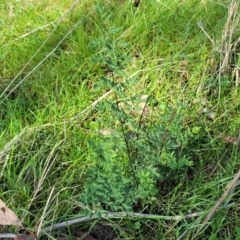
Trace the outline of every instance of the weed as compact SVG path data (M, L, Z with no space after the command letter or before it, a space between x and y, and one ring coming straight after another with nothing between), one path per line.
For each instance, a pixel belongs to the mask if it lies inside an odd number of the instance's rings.
M170 107L165 103L155 105L153 96L141 96L141 94L130 95L128 90L137 87L136 79L129 79L126 82L127 75L124 70L130 58L125 52L123 47L127 47L129 43L121 42L115 42L113 35L119 32L120 28L114 28L112 25L110 29L104 29L105 33L100 38L96 39L92 45L96 47L96 52L99 52L93 61L108 71L97 80L96 89L106 90L113 89L111 101L107 100L98 105L97 110L99 114L107 113L109 121L100 119L96 120L99 134L95 134L93 139L89 141L89 145L93 152L89 157L88 161L92 163L91 167L87 171L87 180L84 188L85 190L82 199L85 204L92 206L92 210L102 210L102 209L114 211L132 211L134 205L140 201L143 208L144 204L151 204L159 193L156 185L158 181L179 181L193 164L190 153L189 146L189 142L194 136L193 132L184 128L184 119L181 106ZM108 17L100 7L99 14L104 15L105 20L104 25L108 25ZM103 46L103 51L97 51L97 46ZM108 133L105 135L103 129L108 129Z

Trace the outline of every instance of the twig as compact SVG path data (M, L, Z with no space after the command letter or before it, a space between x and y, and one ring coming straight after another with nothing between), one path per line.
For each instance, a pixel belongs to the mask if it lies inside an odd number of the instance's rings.
M148 214L135 213L117 212L108 212L106 213L102 213L101 216L102 219L109 219L130 218L136 218L155 219L172 220L179 221L183 219L192 218L197 217L203 214L203 212L198 212L190 214L184 215L186 216L181 215L173 216L167 216ZM74 224L88 221L96 219L99 219L99 215L93 215L92 217L88 216L75 219L59 223L46 227L41 230L42 233L47 233L57 229L63 228ZM0 234L0 239L3 238L13 238L17 237L17 235L10 233L4 233Z
M184 219L197 217L203 214L203 212L198 212L190 214L188 214L184 216L179 215L175 216L165 216L149 214L134 213L118 212L106 212L108 213L103 213L101 214L101 218L106 219L117 219L125 217L134 217L139 218L154 219L173 220L179 221L180 220ZM75 219L64 222L58 223L54 225L42 229L43 232L49 232L53 230L69 226L77 223L84 222L95 219L99 219L99 215L93 215L92 217L88 216Z
M0 238L15 238L18 236L16 234L10 233L1 233L0 236Z

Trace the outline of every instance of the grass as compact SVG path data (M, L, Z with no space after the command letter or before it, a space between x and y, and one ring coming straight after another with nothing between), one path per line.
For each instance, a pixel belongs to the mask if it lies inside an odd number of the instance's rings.
M107 219L80 223L77 227L99 239L107 239L104 230L110 234L110 239L144 239L192 239L197 232L197 239L238 239L240 234L239 221L239 191L238 186L229 196L231 205L223 203L199 233L197 231L207 215L224 193L226 185L232 180L239 168L239 153L237 146L217 136L226 136L239 137L239 102L240 98L238 89L239 59L239 6L232 1L180 1L142 1L138 7L134 7L131 1L77 1L72 9L68 0L38 2L27 0L0 4L1 17L0 60L0 130L0 180L1 190L0 197L10 208L14 210L27 228L33 231L57 223L79 217L84 209L81 199L87 176L86 172L93 164L89 158L92 153L87 141L96 138L96 133L99 129L97 120L112 124L108 112L102 112L91 108L93 101L101 102L106 90L93 86L100 81L98 77L113 73L101 63L94 63L93 59L101 54L111 58L116 53L105 49L104 42L127 42L128 46L119 51L122 55L130 56L123 68L127 77L135 76L138 81L127 90L127 97L133 96L137 91L140 95L153 95L157 102L173 106L182 103L185 107L183 114L185 127L191 129L197 126L200 130L192 147L191 156L194 164L178 182L159 182L157 198L149 204L136 206L134 211L164 216L176 216L204 212L196 217L179 220L168 219L136 218ZM100 15L95 12L98 3L105 9ZM71 236L75 234L70 227L61 231ZM0 232L12 231L16 233L16 229L5 227ZM110 93L105 98L113 102L113 98ZM126 81L125 77L120 76L118 82ZM50 235L43 235L41 239L50 239ZM110 32L111 27L120 30ZM204 108L209 114L201 114ZM94 41L102 44L93 45Z

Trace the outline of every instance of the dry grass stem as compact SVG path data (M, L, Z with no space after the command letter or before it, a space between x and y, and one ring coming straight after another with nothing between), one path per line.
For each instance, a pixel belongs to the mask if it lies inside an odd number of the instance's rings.
M230 69L231 61L234 45L234 35L238 27L239 20L238 11L238 6L239 4L235 1L234 1L230 4L228 12L228 17L226 21L222 36L221 45L221 54L220 61L221 61L220 65L219 74L227 74Z
M52 195L55 188L53 187L51 190L51 191L48 198L45 206L43 212L39 221L39 223L36 230L36 236L38 237L40 233L42 226L46 211L51 201Z
M57 21L58 23L53 30L42 44L35 53L25 65L14 78L8 85L5 89L0 95L0 100L4 95L10 88L19 77L24 71L30 63L37 55L40 51L45 45L56 30L60 24L68 14L70 14L79 1L80 0L76 0L65 14L62 15ZM46 61L57 49L61 44L72 32L82 21L84 19L80 19L69 31L69 32L64 35L64 36L59 42L53 50L48 54L29 72L24 76L22 80L11 89L3 99L4 100L5 99L20 86L23 82L24 81L40 66L42 65L42 63ZM86 18L87 14L86 16L83 18Z
M201 230L205 227L208 222L212 217L217 210L227 197L234 189L238 183L238 181L240 177L240 169L234 177L232 181L228 183L225 189L226 189L222 196L217 202L213 208L208 214L201 225L197 230L196 234L194 235L193 239L197 237Z
M28 207L29 209L32 203L36 198L38 193L41 191L43 183L46 178L48 174L52 168L58 156L58 152L55 151L59 148L58 147L66 140L63 140L61 141L55 145L55 146L51 151L46 160L45 166L43 170L43 172L40 179L39 180L37 186L35 188L34 193L28 205Z

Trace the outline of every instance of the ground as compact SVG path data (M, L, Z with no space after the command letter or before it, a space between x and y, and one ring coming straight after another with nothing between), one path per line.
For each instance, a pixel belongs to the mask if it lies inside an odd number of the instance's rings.
M86 239L194 239L238 239L240 235L239 220L239 193L238 182L239 160L239 38L239 5L237 1L174 1L170 0L154 1L52 1L5 1L1 3L0 42L0 182L1 188L0 197L17 215L27 230L6 226L2 227L1 232L36 234L42 239L60 239L58 234L67 239L75 239L82 234L88 234ZM74 219L81 219L68 227L69 222L59 231L44 231L47 227ZM88 217L83 223L82 217Z

